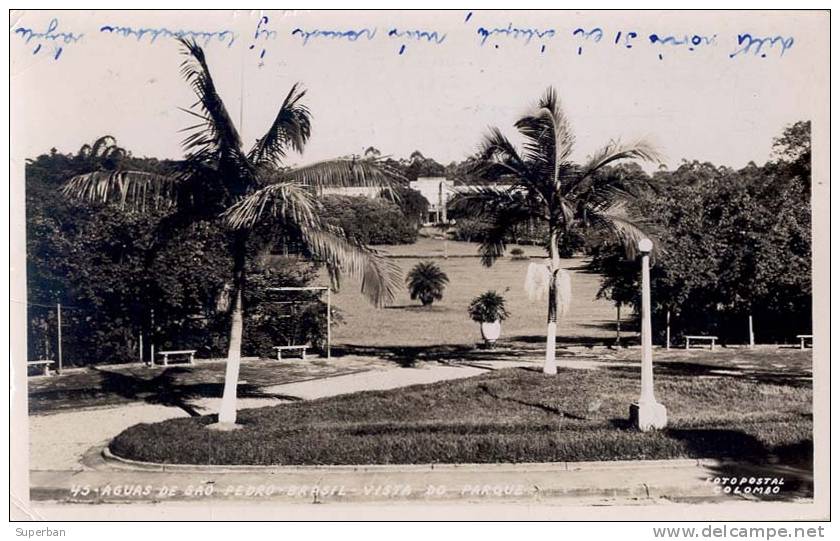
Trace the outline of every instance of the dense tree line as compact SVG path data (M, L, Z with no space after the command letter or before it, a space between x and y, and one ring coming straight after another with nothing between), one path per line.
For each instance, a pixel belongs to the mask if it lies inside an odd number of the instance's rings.
M652 272L652 298L655 327L662 334L669 315L674 339L683 334L713 333L725 341L742 344L748 341L748 317L753 317L756 342L783 342L795 340L795 334L810 334L812 304L810 162L810 122L799 122L787 128L775 142L776 158L760 167L752 163L739 170L697 162L686 162L674 171L658 171L649 180L649 188L638 194L633 209L648 220L656 244ZM604 275L599 295L617 303L638 306L638 262L627 258L624 251L606 242L595 242L592 268Z
M64 362L78 365L139 360L141 334L144 340L143 357L148 360L152 343L157 348L199 349L199 355L223 356L227 341L231 264L226 256L229 240L218 221L210 219L169 227L174 215L166 210L142 213L103 204L91 205L63 197L59 190L70 177L92 170L121 167L163 173L173 165L169 162L133 157L111 138L101 138L93 147L86 145L75 154L67 155L53 151L26 163L28 347L30 358L55 358L57 347L57 303L62 303L62 342ZM252 255L246 275L251 286L245 300L248 306L243 349L246 354L271 354L272 345L302 343L323 344L326 308L318 293L270 293L269 287L302 287L316 282L317 266L297 256L302 251L295 238L269 238L276 251L291 255L275 256L261 251L272 231L268 227L259 232L248 248Z
M148 360L152 348L197 348L200 355L223 356L226 345L230 286L229 237L212 215L192 223L178 223L172 212L162 209L143 213L104 204L91 205L62 196L61 189L71 177L92 171L126 169L165 174L177 167L176 162L134 157L109 137L104 137L72 154L61 154L55 149L26 163L28 345L30 358L54 358L57 352L57 304L62 304L63 357L70 365L139 360L141 335L144 358ZM307 343L322 345L324 340L326 308L318 293L266 294L266 288L314 285L318 266L298 256L307 255L298 240L289 236L269 239L275 255L264 253L265 237L275 233L265 229L250 242L247 279L253 286L246 295L247 310L243 350L245 354L271 354L271 345ZM373 199L330 195L323 199L330 222L363 244L394 244L414 242L428 203L418 192L399 185ZM333 323L341 322L334 308Z
M158 348L198 348L203 355L224 355L230 283L229 240L217 221L207 219L181 225L174 234L161 234L161 225L174 217L165 208L143 214L104 205L89 205L64 198L59 191L68 178L93 170L123 168L166 174L174 162L133 157L107 136L73 154L49 153L28 161L26 168L28 334L30 358L56 356L56 303L63 304L64 359L75 364L138 360L140 336L144 337L144 356L148 359L152 342ZM811 330L811 213L810 122L797 122L774 141L775 158L761 167L753 164L737 170L699 162L685 162L675 170L647 174L635 164L607 167L600 174L619 178L610 185L635 187L627 211L642 218L656 243L652 279L654 327L661 334L669 317L675 341L681 334L712 333L731 343L747 341L747 317L752 315L758 342L788 341ZM258 228L249 247L247 310L243 351L247 354L270 354L272 344L323 343L325 308L317 293L271 294L270 287L312 285L319 267L299 256L309 255L293 235ZM417 192L400 185L372 199L329 195L324 201L330 221L363 244L413 243L428 204ZM591 269L603 275L599 296L634 309L638 303L638 262L605 236L571 229L557 241L561 257L583 252L592 256ZM472 182L473 159L444 166L416 151L409 159L389 160L405 179L437 175ZM454 213L456 239L484 242L490 224L481 218ZM544 225L526 223L507 232L509 243L545 243ZM266 239L273 249L266 253Z

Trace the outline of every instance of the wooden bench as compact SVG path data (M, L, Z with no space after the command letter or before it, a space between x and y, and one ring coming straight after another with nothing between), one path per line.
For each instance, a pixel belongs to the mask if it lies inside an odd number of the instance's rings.
M163 366L168 366L169 356L189 356L189 365L194 365L194 355L197 350L171 350L169 351L161 351L157 353L163 357Z
M43 376L47 376L51 375L50 369L50 365L54 364L54 360L35 360L33 361L27 361L27 366L37 366L42 367Z
M277 352L277 360L280 361L282 360L282 351L301 350L301 359L306 361L306 351L309 346L305 345L290 345L286 346L274 346L274 348Z
M714 351L715 345L717 338L716 336L708 336L692 335L690 336L685 336L685 349L689 349L691 340L699 341L701 340L710 341L711 345L711 350Z
M800 349L803 350L805 349L805 344L806 340L810 340L811 341L811 345L813 348L813 335L797 335L797 337L800 341Z

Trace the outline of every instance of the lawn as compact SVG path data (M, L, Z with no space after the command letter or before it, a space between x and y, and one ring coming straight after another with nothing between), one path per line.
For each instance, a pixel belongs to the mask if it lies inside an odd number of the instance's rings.
M598 370L564 369L551 378L534 369L510 368L470 378L384 391L370 391L315 400L241 411L238 419L244 428L230 432L209 431L204 426L216 420L211 416L175 419L160 423L135 425L117 436L110 444L111 451L121 457L163 463L216 464L365 464L526 462L731 457L808 463L812 454L811 386L749 380L738 376L697 377L690 374L663 374L657 378L657 397L668 407L669 423L667 430L641 433L627 426L628 406L638 395L638 371L617 367Z
M179 365L149 368L139 364L93 368L72 372L56 377L30 379L28 386L30 413L45 413L89 407L104 407L137 402L142 402L179 407L193 414L190 404L194 399L221 396L224 383L225 365L223 361L199 361L195 366ZM239 396L245 398L278 398L263 391L263 387L355 372L362 369L354 363L329 363L320 360L302 363L292 361L278 362L271 360L243 362L240 372Z
M658 347L654 351L655 370L657 375L677 375L697 377L717 377L730 376L760 383L775 383L792 386L812 386L813 370L813 362L811 349L802 351L794 347L759 346L754 349L743 347L716 348L714 352L707 349L691 349L673 348L669 351ZM614 350L600 357L611 362L639 362L641 351L637 348L626 348L619 350ZM629 370L638 372L638 367L630 367Z
M473 346L481 341L479 326L468 317L467 307L474 297L488 290L495 290L506 298L511 317L502 324L502 342L519 347L537 346L544 341L547 301L531 302L525 294L524 283L528 265L544 255L540 247L523 246L525 253L536 257L530 260L514 260L509 257L498 260L492 268L484 267L476 255L477 245L473 243L447 241L450 258L443 258L443 240L421 238L417 244L381 247L383 251L393 256L405 275L418 261L432 258L450 278L442 301L422 308L419 301L412 301L407 290L403 289L394 303L384 308L373 307L360 295L358 282L348 278L343 282L340 292L333 296L334 305L340 310L344 322L334 328L332 338L335 345L376 348L463 345ZM615 307L608 301L594 299L600 284L600 276L587 271L585 258L562 260L562 266L571 272L574 297L570 313L558 324L558 345L588 343L610 343L615 337Z

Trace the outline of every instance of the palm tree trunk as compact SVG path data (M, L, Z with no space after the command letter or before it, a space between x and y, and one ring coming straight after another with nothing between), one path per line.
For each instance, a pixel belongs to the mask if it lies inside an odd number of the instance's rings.
M546 374L553 375L557 373L556 358L556 339L558 306L557 301L557 276L559 268L559 260L557 240L557 232L552 228L550 232L549 248L550 264L549 268L550 272L550 276L548 298L548 308L545 361L543 371Z
M221 404L218 415L218 423L225 425L235 425L237 413L236 403L237 399L237 387L239 376L243 330L244 324L242 299L244 286L246 249L246 240L243 234L239 234L234 242L234 303L232 308L228 355L226 366L224 390Z
M237 384L239 377L243 328L242 291L237 287L232 314L228 355L226 366L224 390L218 417L218 423L235 425L237 410L236 406L237 394Z

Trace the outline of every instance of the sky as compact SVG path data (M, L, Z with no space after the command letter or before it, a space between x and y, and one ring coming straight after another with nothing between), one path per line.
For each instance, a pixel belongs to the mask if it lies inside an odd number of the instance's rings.
M69 153L107 133L136 156L175 158L182 156L180 131L193 122L180 108L194 104L194 96L178 71L182 58L177 42L166 32L187 31L199 36L219 91L248 148L267 129L292 84L300 81L308 91L305 100L313 115L313 134L303 154L288 157L291 164L361 153L371 145L386 155L406 158L414 149L445 164L471 155L490 126L497 126L517 142L514 124L550 85L556 89L577 138L573 159L582 160L612 139L629 142L644 138L656 145L669 168L694 159L735 167L764 162L771 156L772 139L797 119L828 123L828 15L810 12L474 12L455 10L443 12L14 12L11 21L12 156L31 158L55 148Z

